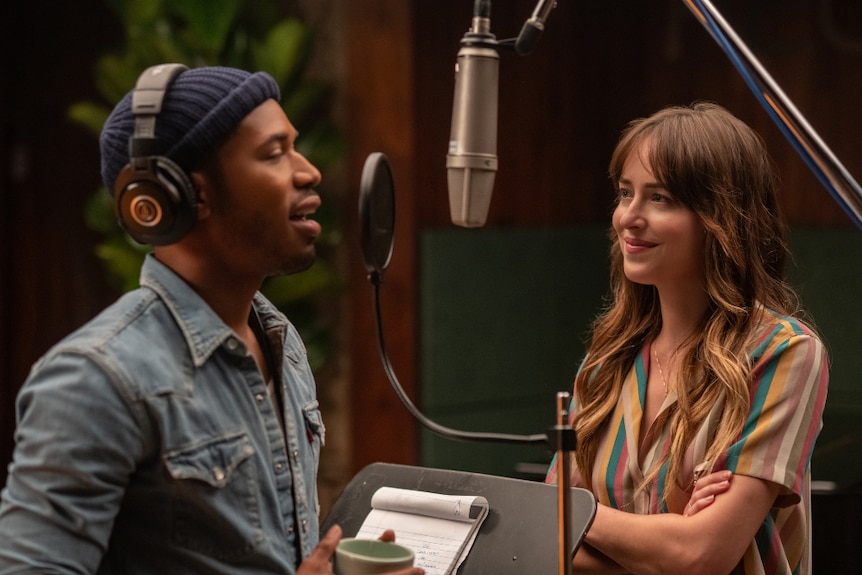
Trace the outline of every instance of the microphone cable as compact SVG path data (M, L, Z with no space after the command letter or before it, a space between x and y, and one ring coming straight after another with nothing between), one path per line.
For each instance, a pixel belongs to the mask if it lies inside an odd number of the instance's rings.
M466 431L453 429L439 424L428 418L418 409L407 395L397 378L388 356L386 349L380 301L380 294L381 274L377 271L371 271L368 278L374 289L374 309L380 358L387 376L398 397L406 408L416 420L429 430L438 435L448 439L463 441L527 445L549 445L549 439L547 434L522 435L487 432Z

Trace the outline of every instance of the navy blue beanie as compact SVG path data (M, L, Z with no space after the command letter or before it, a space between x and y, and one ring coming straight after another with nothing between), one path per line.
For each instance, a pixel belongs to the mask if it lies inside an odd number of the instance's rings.
M155 134L158 141L158 154L170 159L187 173L200 167L200 162L226 140L242 120L259 105L269 99L280 100L278 85L272 77L264 72L250 73L239 69L223 67L202 67L188 70L180 74L169 87L161 111L157 117ZM131 111L131 90L116 106L103 126L100 138L102 180L112 195L117 175L129 162L128 144L134 130L135 121Z

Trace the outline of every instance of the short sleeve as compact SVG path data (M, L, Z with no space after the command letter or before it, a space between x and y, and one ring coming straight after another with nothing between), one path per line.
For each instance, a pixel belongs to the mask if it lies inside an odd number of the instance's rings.
M751 409L739 440L730 447L727 453L727 468L736 473L759 478L776 483L784 487L776 503L780 507L795 504L800 500L816 438L822 426L822 415L825 404L828 384L828 362L825 349L821 341L809 332L796 329L791 335L782 337L780 332L773 332L771 337L764 341L752 357L754 362L751 391Z

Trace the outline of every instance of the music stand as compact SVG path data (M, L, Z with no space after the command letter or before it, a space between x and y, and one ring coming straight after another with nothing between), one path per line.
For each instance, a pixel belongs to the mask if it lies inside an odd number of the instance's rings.
M495 575L552 574L557 572L559 558L557 513L558 497L556 486L530 481L466 472L383 463L373 463L361 470L347 485L322 524L323 534L334 524L341 525L345 537L354 536L371 509L371 498L377 489L384 486L454 495L481 495L488 500L489 513L467 558L457 571L457 575ZM596 501L590 491L572 487L570 524L574 553L581 543L595 516Z

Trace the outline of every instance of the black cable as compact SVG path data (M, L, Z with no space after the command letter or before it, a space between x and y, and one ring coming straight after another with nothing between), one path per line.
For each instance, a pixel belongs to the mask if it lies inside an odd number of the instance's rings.
M374 288L374 304L380 357L387 376L393 388L401 401L407 409L421 424L434 433L448 439L464 441L529 445L548 445L549 439L546 434L522 435L465 431L449 428L432 421L419 411L404 391L395 374L387 355L384 337L380 301L380 274L375 271L368 276Z

